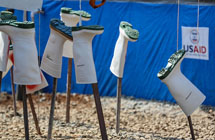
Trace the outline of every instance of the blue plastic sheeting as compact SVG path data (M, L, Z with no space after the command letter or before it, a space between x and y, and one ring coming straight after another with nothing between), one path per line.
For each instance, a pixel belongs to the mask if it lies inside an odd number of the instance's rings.
M158 100L174 102L175 101L169 92L167 86L160 81L157 77L157 74L161 68L165 66L170 55L176 51L177 43L177 5L173 4L156 4L127 2L106 2L105 5L97 9L91 8L88 2L84 1L82 4L82 8L92 14L92 19L87 22L83 22L83 25L100 25L104 26L104 33L100 35L97 35L93 41L93 52L98 80L100 95L105 96L116 96L117 78L111 73L109 69L111 62L116 41L117 41L119 33L119 25L121 21L127 21L131 23L135 29L139 29L140 36L137 42L129 42L122 84L122 94L128 96L132 96L136 98L154 99ZM182 63L182 71L188 79L190 79L207 97L204 104L215 106L215 73L215 41L214 37L215 33L215 13L215 6L200 6L200 18L199 23L200 27L209 27L209 61L192 59L185 59ZM79 10L79 1L55 1L45 0L43 6L45 13L40 15L40 21L38 13L35 17L37 46L38 46L39 32L39 20L40 22L40 56L42 56L50 33L49 26L49 22L51 18L59 18L60 7L70 7L75 10ZM180 5L180 13L179 48L181 48L181 26L188 26L193 27L197 26L197 5ZM91 85L83 85L75 83L75 77L74 68L73 66L72 81L72 92L87 94L91 94L92 90ZM64 57L63 62L62 78L58 80L58 92L66 92L67 72L67 64L68 60ZM9 76L8 76L2 81L4 91L11 92ZM50 85L50 86L44 89L44 92L52 92L52 77L45 75ZM16 11L16 15L21 15L20 11Z

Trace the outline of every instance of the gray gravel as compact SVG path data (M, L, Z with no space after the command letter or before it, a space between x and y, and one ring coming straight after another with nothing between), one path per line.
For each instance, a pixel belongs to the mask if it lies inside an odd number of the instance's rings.
M117 136L115 129L116 98L102 97L101 99L108 136L110 140L189 140L191 139L189 127L186 117L179 107L178 105L161 102L141 100L136 100L132 98L122 98L121 105L121 115L120 132ZM71 98L71 102L70 123L65 123L65 114L66 107L65 102L66 97L65 94L61 95L58 94L56 103L54 120L53 135L53 139L60 140L58 139L64 140L68 139L75 140L97 140L101 139L95 106L93 96L73 94ZM18 112L21 116L13 116L13 107L11 95L1 93L0 98L0 139L16 140L17 139L24 139L24 134L22 102L17 102ZM215 107L202 106L192 114L192 118L195 135L197 140L215 140ZM28 108L29 114L30 135L31 139L36 140L36 139L41 140L46 139L48 128L49 113L51 96L47 94L33 95L35 107L38 117L42 134L41 136L37 134L34 123L30 107Z

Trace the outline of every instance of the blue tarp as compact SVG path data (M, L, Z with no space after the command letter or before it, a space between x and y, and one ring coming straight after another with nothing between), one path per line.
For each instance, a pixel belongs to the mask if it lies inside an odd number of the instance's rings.
M161 68L165 66L170 55L176 51L177 43L177 12L178 8L176 4L157 4L128 2L106 2L105 5L97 9L91 8L87 0L82 3L82 9L91 13L92 19L87 22L83 22L83 25L100 25L104 26L104 33L95 37L93 41L93 54L97 73L100 95L105 96L116 96L116 92L117 78L111 73L109 69L111 62L115 45L119 34L119 25L121 21L127 21L131 23L135 29L139 29L140 36L137 42L129 42L122 84L122 94L128 96L132 96L136 98L154 99L158 100L174 102L175 101L169 92L167 86L162 83L157 77L157 74ZM185 59L182 63L182 71L186 77L198 87L207 97L204 104L215 106L215 73L215 41L214 37L215 33L215 13L215 6L205 5L200 7L199 27L209 27L209 61L193 59ZM35 15L36 37L37 46L39 46L39 20L40 22L40 56L41 58L50 33L49 26L49 22L51 18L59 18L60 7L70 7L75 10L79 10L79 1L56 1L44 0L43 7L45 14L40 14L40 21L38 13ZM180 5L179 40L179 45L181 49L181 26L197 27L197 5ZM72 81L72 92L87 94L91 94L92 90L91 85L83 85L75 83L75 77L74 68L73 66ZM62 74L62 78L58 80L58 92L66 92L67 72L67 65L68 61L65 57L63 60ZM2 82L2 90L4 91L11 92L11 88L9 74ZM52 92L52 78L45 74L50 86L44 89L44 92ZM19 20L23 19L21 10L15 12Z

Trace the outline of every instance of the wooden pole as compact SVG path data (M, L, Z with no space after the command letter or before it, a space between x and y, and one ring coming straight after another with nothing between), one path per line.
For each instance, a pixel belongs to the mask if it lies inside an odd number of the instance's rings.
M121 101L121 91L122 87L121 89L122 82L122 78L118 78L117 81L117 110L116 114L117 112L116 119L116 133L118 134L119 133L120 125L120 115Z
M27 95L31 109L33 116L34 121L35 123L36 129L38 134L41 135L41 133L40 129L39 124L35 110L34 104L32 98L31 94L29 94Z
M186 117L188 118L189 125L192 138L192 140L195 140L195 137L193 128L192 123L191 116Z
M22 89L23 101L23 107L24 121L25 135L25 140L29 140L29 131L28 116L27 102L26 97L26 89L25 85L20 85L21 91Z
M51 140L52 134L53 123L54 113L55 103L56 97L57 83L57 78L54 78L53 81L53 90L51 104L50 115L49 119L48 134L48 140Z
M12 90L13 101L14 111L14 116L18 115L17 114L16 100L15 91L14 79L13 72L13 68L12 66L10 70L11 78L11 84L12 88L11 86Z
M66 106L66 123L69 123L70 121L70 103L71 89L72 74L72 58L69 58L68 62L68 66L67 79L67 91Z
M18 101L22 101L23 99L22 95L22 91L21 86L17 86L16 91L16 100Z
M106 131L105 123L103 113L101 104L100 99L98 87L97 83L93 83L92 85L94 97L96 106L97 114L99 122L100 128L102 139L103 140L108 140L107 134Z

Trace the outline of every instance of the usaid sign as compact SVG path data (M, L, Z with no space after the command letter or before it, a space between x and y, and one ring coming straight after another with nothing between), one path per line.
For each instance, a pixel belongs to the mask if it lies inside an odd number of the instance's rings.
M182 25L182 50L183 48L186 52L186 56L184 57L189 58L196 59L209 60L209 48L208 44L209 40L209 28L207 27L199 27L198 31L197 28L198 27L183 27Z

